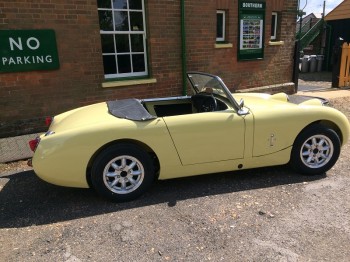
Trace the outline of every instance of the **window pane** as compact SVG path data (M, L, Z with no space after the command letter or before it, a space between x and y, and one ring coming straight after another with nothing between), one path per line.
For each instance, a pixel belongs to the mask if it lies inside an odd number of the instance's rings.
M109 35L103 34L101 35L102 51L104 53L115 53L114 46L114 42L113 35Z
M147 75L147 58L145 38L146 36L146 26L144 23L145 14L144 5L144 0L97 0L101 35L101 41L103 60L104 70L106 78L130 77L135 76Z
M130 51L129 44L129 35L127 34L119 34L115 36L116 43L117 53L123 53L128 52Z
M116 67L115 55L104 55L103 57L104 73L107 74L117 74Z
M272 18L271 29L271 38L274 39L276 38L276 26L277 26L276 24L277 14L272 14Z
M133 67L133 71L136 72L141 72L145 71L145 62L144 55L142 54L138 55L132 55Z
M113 31L113 23L112 12L110 11L98 11L99 17L99 19L100 29L104 31Z
M128 13L124 11L116 11L114 12L115 26L115 30L118 31L129 31L128 18Z
M131 36L131 44L132 52L142 52L144 51L143 40L143 35L141 34L134 34L132 35Z
M131 66L130 55L118 55L118 69L119 73L130 73L131 71Z
M116 9L127 9L127 0L113 0L113 8Z
M224 34L223 29L224 22L223 19L223 14L221 13L217 13L217 36L215 37L219 38L223 38L224 37L223 32Z
M111 1L109 0L100 0L96 1L98 2L98 8L111 8Z
M143 31L143 17L142 12L130 12L130 16L131 30L134 31Z
M140 10L142 10L142 0L129 0L129 9Z

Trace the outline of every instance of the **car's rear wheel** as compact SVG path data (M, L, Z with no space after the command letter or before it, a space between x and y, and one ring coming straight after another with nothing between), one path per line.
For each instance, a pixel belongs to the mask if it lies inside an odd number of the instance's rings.
M155 173L151 156L141 148L133 144L122 143L111 146L102 151L95 159L91 171L91 182L94 189L101 195L117 202L133 200L145 192L153 182Z
M338 134L334 130L318 124L309 127L300 133L296 139L293 146L290 163L293 168L298 172L307 175L313 175L325 173L327 171L335 164L340 154L341 144Z

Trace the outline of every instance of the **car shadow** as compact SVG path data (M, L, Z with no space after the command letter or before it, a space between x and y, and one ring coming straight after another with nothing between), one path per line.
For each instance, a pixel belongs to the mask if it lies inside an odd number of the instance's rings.
M272 187L282 185L313 181L325 178L325 174L317 176L302 176L291 171L285 166L221 173L161 181L157 181L145 195L136 200L124 203L114 203L100 197L92 189L81 189L60 187L49 184L36 177L33 171L28 171L7 175L0 176L0 228L14 228L48 224L92 216L163 203L171 207L175 206L178 201L208 196Z

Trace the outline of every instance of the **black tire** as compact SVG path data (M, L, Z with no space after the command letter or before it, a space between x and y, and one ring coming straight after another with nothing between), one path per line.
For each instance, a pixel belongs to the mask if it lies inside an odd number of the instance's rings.
M315 124L302 131L297 137L294 143L291 155L290 164L296 172L306 175L314 175L323 174L334 166L340 154L341 144L338 134L333 130L324 126L319 124Z
M93 187L99 194L116 202L130 201L142 195L151 185L154 180L155 173L152 159L150 155L137 145L125 143L112 145L101 152L96 158L93 163L91 171L91 182Z

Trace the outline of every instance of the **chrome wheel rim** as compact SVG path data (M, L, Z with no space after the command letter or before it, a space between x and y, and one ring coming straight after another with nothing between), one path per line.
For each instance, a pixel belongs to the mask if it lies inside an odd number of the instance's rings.
M334 151L334 147L332 141L327 137L323 135L316 135L307 139L304 143L301 148L300 155L303 164L310 168L320 168L326 165L331 159Z
M120 194L127 194L132 192L138 188L142 184L144 177L144 170L143 166L139 160L131 156L123 155L124 156L119 156L113 159L108 163L104 169L103 174L103 179L104 183L109 190L115 193Z

